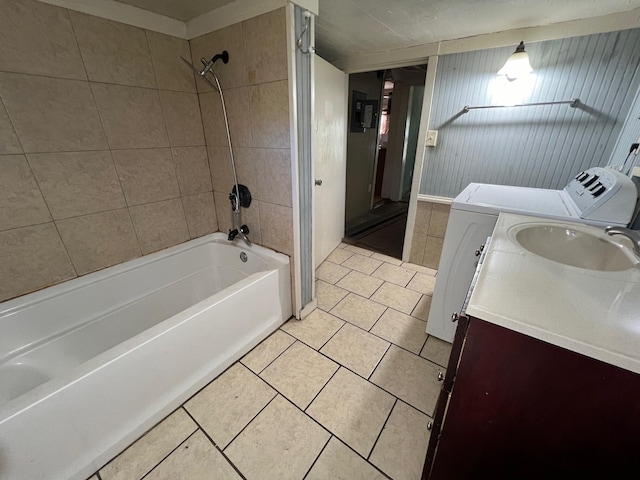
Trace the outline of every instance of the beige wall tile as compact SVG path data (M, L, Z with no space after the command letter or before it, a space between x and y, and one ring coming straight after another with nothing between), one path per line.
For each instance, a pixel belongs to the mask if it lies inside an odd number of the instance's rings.
M281 355L259 375L262 378L293 403L303 410L308 406L316 395L325 385L338 368L337 364L300 342L296 342Z
M127 208L66 219L55 222L78 275L82 275L130 260L139 257L141 252Z
M120 150L112 151L113 157L126 199L129 206L142 204L179 197L180 193L173 160L170 149L136 149L134 150Z
M182 197L190 238L196 238L218 231L218 225L216 211L212 192L203 193Z
M208 62L214 55L219 54L225 49L229 54L229 61L226 65L220 60L216 63L214 68L223 90L247 85L246 69L244 56L242 24L238 23L190 40L192 63L197 69L202 67L201 58L205 57ZM206 82L196 79L197 88L199 92L209 92L214 90Z
M146 33L156 78L158 88L161 89L196 93L195 80L193 73L184 63L180 57L190 61L191 55L188 41L183 39L178 38L147 30Z
M414 231L412 241L409 259L409 263L415 264L422 265L424 257L424 252L426 244L426 234Z
M43 154L29 154L28 159L54 219L60 219L122 208L126 206L122 190L111 155L110 151L99 151L95 152L78 152Z
M350 324L345 324L322 348L320 352L365 378L369 377L384 354L389 346L389 342L383 340L357 327Z
M231 227L231 212L230 203L228 197L228 193L214 191L214 201L216 210L216 214L218 222L218 227L221 232L227 233Z
M428 425L431 419L426 415L404 403L399 401L395 406L370 457L370 461L395 480L413 480L421 477L430 435Z
M395 400L391 395L344 368L340 368L331 380L307 409L307 413L361 455L367 458L393 406Z
M114 149L168 147L169 145L158 92L150 89L125 86L92 83L91 88L94 94L110 147Z
M383 480L387 477L384 476L373 467L335 437L332 437L320 456L305 479L306 480L347 479L352 480Z
M0 231L30 225L49 222L51 217L40 190L24 155L0 155Z
M263 202L256 202L259 207L260 221L262 244L265 246L289 255L293 255L293 227L292 210L290 207L286 207Z
M140 479L151 470L166 456L199 428L181 407L139 439L99 471L102 480L111 480Z
M281 396L277 396L226 449L225 453L247 479L302 479L330 438L330 434Z
M258 374L265 368L292 344L297 340L280 330L276 331L240 360L244 365L255 373Z
M263 240L261 227L260 212L259 213L257 202L253 202L249 208L241 208L241 218L242 224L246 224L250 230L249 237L253 243L254 242L263 245Z
M414 228L414 236L418 233L426 235L428 231L432 210L434 204L430 202L418 201L415 221Z
M0 55L0 70L73 79L86 79L84 67L67 13L65 9L32 0L0 0L0 43L2 47L2 55Z
M86 70L90 81L149 87L156 87L156 83L150 54L144 30L125 24L70 10L69 14L80 49Z
M249 87L240 87L238 88L227 88L224 92L224 96L227 113L232 144L234 148L243 147L254 147L254 142L252 137L251 122L253 113L250 108ZM200 95L201 111L207 146L228 146L228 141L220 97L218 93L208 93Z
M272 388L242 365L236 363L187 402L185 404L185 408L194 418L204 430L221 448L225 448L231 441L277 394Z
M423 260L422 260L421 264L429 268L437 270L439 268L439 264L443 246L444 240L443 238L427 236Z
M22 148L18 140L17 136L6 111L4 105L0 99L0 154L18 154L22 153Z
M252 148L234 148L234 160L239 183L248 187L255 199L260 200L256 195L261 172L256 171L256 157L263 154L258 149ZM229 159L229 153L227 153L226 158Z
M172 148L171 152L174 161L176 174L182 195L190 195L198 193L211 192L212 186L206 147L186 147Z
M431 236L443 238L445 234L447 224L450 210L450 206L442 204L433 204L432 212L429 223L428 235Z
M205 145L205 141L197 94L160 90L159 93L168 133L169 141L172 146L192 146Z
M240 476L215 446L210 442L202 431L197 431L160 463L145 479L150 480L159 480L183 478L187 479L198 479L213 478L223 480L242 480Z
M3 272L0 276L0 302L36 290L74 278L76 274L56 229L53 222L0 232L0 262Z
M284 80L250 87L251 104L250 108L251 116L251 128L253 136L253 146L257 147L286 149L290 147L290 124L288 95L288 82Z
M244 37L244 48L248 80L249 84L255 84L287 79L288 73L286 35L286 11L284 7L242 22Z
M212 183L213 189L219 192L230 192L234 183L233 171L232 169L230 155L228 147L207 147L207 150ZM233 154L237 164L238 151L243 149L237 149ZM238 181L242 183L239 178Z
M129 208L142 252L146 254L190 240L181 198L176 199L136 206Z
M254 174L255 181L250 187L253 195L256 199L271 203L290 207L292 205L291 168L291 155L290 150L278 149L261 149L257 148L248 150L251 170Z
M25 152L45 152L91 150L107 150L106 140L89 86L86 82L16 74L0 73L0 94Z

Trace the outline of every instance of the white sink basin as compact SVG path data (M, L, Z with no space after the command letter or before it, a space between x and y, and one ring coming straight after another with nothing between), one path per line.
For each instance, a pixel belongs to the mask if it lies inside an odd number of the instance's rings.
M626 247L612 240L603 232L599 232L594 229L592 233L586 230L590 227L582 228L559 224L532 224L519 226L510 236L512 241L529 252L555 262L588 270L603 271L620 271L630 269L637 265L638 261Z

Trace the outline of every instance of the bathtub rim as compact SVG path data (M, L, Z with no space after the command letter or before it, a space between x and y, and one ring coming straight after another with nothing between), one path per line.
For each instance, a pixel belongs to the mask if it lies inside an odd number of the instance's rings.
M277 275L279 269L283 269L283 274L289 275L289 257L258 245L246 246L230 245L241 251L253 251L253 255L260 255L270 261L272 268L250 274L245 278L167 318L71 369L60 376L54 377L0 406L0 426L6 421L54 395L59 391L93 373L108 364L116 361L131 351L142 347L156 338L178 327L195 316L217 306L228 297L247 289L269 275ZM42 302L52 297L69 292L98 281L183 252L210 243L227 243L226 236L218 232L114 266L14 299L20 301L10 310L0 310L0 319L4 316L4 312L10 311L9 315L36 302Z
M0 302L0 321L5 317L9 316L28 305L41 303L55 296L71 292L80 288L129 271L160 260L209 243L213 243L235 248L241 251L246 250L264 258L267 264L267 270L276 269L283 264L290 264L289 256L259 245L253 244L249 246L228 242L226 235L220 231L211 234L191 240L111 266L70 279L57 284L51 285L29 293Z

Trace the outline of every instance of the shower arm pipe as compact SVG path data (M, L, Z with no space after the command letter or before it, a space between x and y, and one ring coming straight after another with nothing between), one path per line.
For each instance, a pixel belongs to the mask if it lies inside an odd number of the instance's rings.
M221 99L221 103L222 107L226 133L229 146L230 157L231 161L234 178L235 192L234 212L240 212L240 197L239 199L240 192L238 182L234 157L231 140L229 127L226 108L223 92L219 81L217 76L212 68L210 72L213 76L215 80L218 91Z

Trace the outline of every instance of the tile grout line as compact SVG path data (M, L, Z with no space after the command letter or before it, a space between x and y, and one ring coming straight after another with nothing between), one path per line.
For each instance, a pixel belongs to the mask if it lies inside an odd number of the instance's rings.
M200 428L197 428L190 434L174 448L166 455L155 465L139 479L142 480L146 477L153 471L171 455L200 430Z
M266 382L262 378L258 377L260 381L264 382L268 386L274 390L275 394L270 401L262 407L251 419L226 445L221 451L223 452L240 436L259 415L278 397L283 395L279 391L272 387ZM287 400L287 398L283 396Z
M303 474L302 480L306 479L309 474L326 448L330 442L333 435L329 431L330 435L328 439L314 460L309 468L304 475Z
M388 422L390 417L396 406L399 400L400 399L396 398L392 407L389 412L377 437L366 459L368 461L371 463L370 460L372 454Z
M307 412L307 410L325 388L335 376L340 369L341 365L340 364L336 362L338 366L331 376L324 384L314 396L313 398L308 404L303 411L303 413L308 414L306 415L310 416Z
M242 358L237 361L242 364L251 371L257 376L267 383L260 375L270 366L286 352L297 342L300 341L296 337L289 335L295 340L289 345L263 368L257 373L252 370L246 365L242 362ZM276 331L280 330L279 327ZM287 333L284 330L283 333Z
M243 480L246 480L246 478L240 471L235 464L231 461L220 447L209 435L206 431L188 411L183 405L183 408L187 414L198 426L198 430L200 430L214 447ZM266 404L271 403L272 400Z

